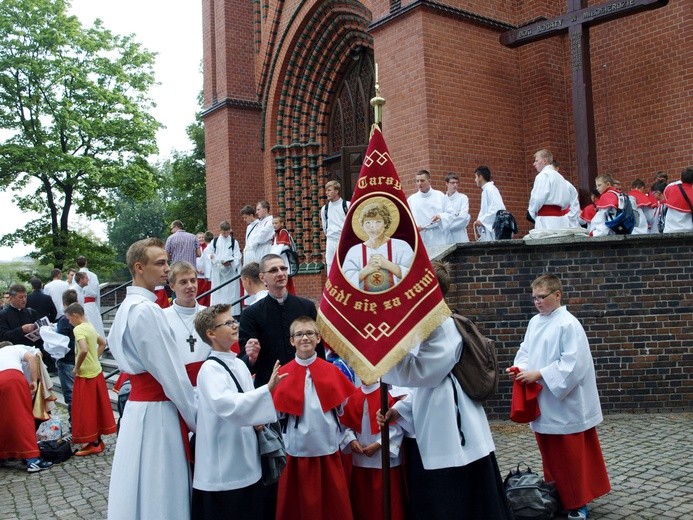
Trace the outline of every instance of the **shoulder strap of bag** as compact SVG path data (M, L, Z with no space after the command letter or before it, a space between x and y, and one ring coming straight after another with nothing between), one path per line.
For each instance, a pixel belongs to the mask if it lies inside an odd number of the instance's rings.
M693 215L693 205L687 195L684 189L682 184L678 184L679 188L691 211L692 217Z
M218 240L218 237L215 237L213 240L213 244L212 242L214 252L216 253L216 248Z
M342 199L342 206L345 216L347 215L348 211L347 203L346 199Z
M215 361L221 365L228 373L231 377L236 385L239 393L244 393L237 379L226 364L218 358L214 357L208 357L207 360L208 361L210 360Z

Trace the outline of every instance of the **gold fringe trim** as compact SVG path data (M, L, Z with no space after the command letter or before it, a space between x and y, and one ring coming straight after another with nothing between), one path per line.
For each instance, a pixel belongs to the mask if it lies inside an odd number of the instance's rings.
M375 366L358 350L357 346L348 341L326 317L319 310L316 322L319 331L322 337L329 345L355 372L365 384L372 384L396 365L411 351L413 347L421 343L451 315L451 311L443 299L405 335Z

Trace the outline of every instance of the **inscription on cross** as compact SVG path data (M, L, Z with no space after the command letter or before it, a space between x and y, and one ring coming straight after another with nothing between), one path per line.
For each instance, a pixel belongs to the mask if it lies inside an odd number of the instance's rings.
M589 27L629 15L666 6L669 0L617 0L589 7L586 0L568 0L568 12L554 19L541 21L505 32L500 37L500 44L513 48L569 31L572 77L572 94L578 175L578 185L582 204L589 203L589 192L597 175L596 147L594 123L591 70L589 46Z

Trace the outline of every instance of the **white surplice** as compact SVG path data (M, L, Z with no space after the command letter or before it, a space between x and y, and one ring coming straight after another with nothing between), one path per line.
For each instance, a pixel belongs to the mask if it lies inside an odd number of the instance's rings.
M255 389L248 367L232 353L212 351L209 357L217 357L230 369L243 389L243 393L239 393L236 385L224 368L215 361L207 361L203 365L198 376L199 405L197 420L198 425L195 452L195 471L193 488L206 491L223 491L243 488L258 482L262 473L257 437L253 426L276 421L276 412L267 384Z
M208 358L211 348L208 344L204 343L195 329L194 322L196 314L207 307L198 304L194 307L183 307L177 304L175 299L169 307L163 310L174 336L176 346L185 365L196 362L203 361ZM191 351L189 340L191 334L194 341L193 351Z
M462 339L452 319L448 318L421 344L416 355L409 354L381 379L386 382L394 385L410 387L411 394L393 406L401 414L405 429L413 429L425 470L464 466L489 454L495 449L489 425L483 407L466 395L455 378L449 375L462 350ZM457 424L458 413L465 442L462 447L460 431ZM456 391L458 403L456 408L454 391Z
M453 244L469 242L468 234L466 229L470 219L469 210L469 200L466 194L456 192L449 196L446 193L447 204L445 212L441 215L444 228L447 234L446 242Z
M562 305L547 316L535 315L529 322L526 333L514 360L514 365L525 370L540 370L542 377L538 382L544 387L537 398L541 415L529 424L534 432L549 434L569 434L585 431L602 422L602 413L596 383L595 371L587 337L581 323Z
M368 400L364 400L361 421L361 431L357 432L349 428L345 428L343 444L344 445L343 452L352 454L352 464L357 467L376 469L382 469L382 453L378 452L375 456L370 456L353 452L348 444L353 440L357 440L362 447L366 447L374 443L379 443L382 447L382 437L379 429L376 433L372 433L368 404ZM404 436L402 427L395 422L390 422L389 429L390 467L396 467L402 465L402 459L401 448ZM371 385L365 385L361 387L361 391L367 395L380 390L380 384L376 383Z
M435 223L430 222L435 215L442 216L446 208L446 197L444 193L431 188L427 193L416 192L407 199L408 203L417 226L425 226L419 232L425 247L446 244L446 234L443 228L442 220Z
M144 288L132 286L127 288L127 296L118 310L108 338L111 351L121 371L130 374L149 373L159 382L170 401L142 402L128 401L122 418L113 461L109 490L108 515L109 520L157 519L190 519L190 483L189 466L185 455L179 420L179 413L191 431L195 431L196 405L193 388L189 381L171 329L162 310L155 303L156 295Z
M324 412L310 373L310 366L318 356L315 354L307 360L295 358L296 363L303 366L307 366L305 382L303 387L305 396L303 406L303 414L299 417L288 414L288 422L284 437L287 454L296 457L316 457L330 455L338 451L344 436L341 427L332 411ZM334 409L339 416L343 413L343 403Z
M320 210L320 214L321 226L326 238L326 245L325 260L328 276L337 250L339 239L344 226L348 209L350 205L349 200L344 205L344 201L341 197L335 201L328 201Z
M256 246L255 253L256 261L259 263L265 255L270 253L274 239L275 231L273 225L273 215L268 215L262 219L258 220L258 224L254 232L257 235L255 236Z
M535 229L563 229L571 227L568 214L561 216L538 216L538 212L543 206L548 205L557 206L562 209L569 209L572 200L571 193L568 183L556 169L551 165L547 165L536 175L530 197L528 208L528 213L535 221Z
M82 288L84 298L94 298L96 302L82 302L84 307L85 315L86 319L93 325L99 335L103 337L106 336L103 324L100 308L100 286L97 275L85 267L80 269L80 272L83 272L87 274L89 281L88 285Z
M487 181L481 188L482 192L480 210L477 219L481 224L482 228L479 239L481 241L490 241L495 240L495 234L493 227L497 212L506 209L502 198L498 189L495 185L493 181Z
M212 264L212 289L218 286L237 275L240 271L241 259L241 251L237 240L231 236L227 237L219 236L215 238L216 246L214 245L214 241L209 245L207 249L212 248L209 257ZM240 298L240 286L239 279L211 293L210 305L223 304L230 304ZM235 304L232 309L232 315L240 315L240 304ZM231 260L231 265L226 266L222 264Z

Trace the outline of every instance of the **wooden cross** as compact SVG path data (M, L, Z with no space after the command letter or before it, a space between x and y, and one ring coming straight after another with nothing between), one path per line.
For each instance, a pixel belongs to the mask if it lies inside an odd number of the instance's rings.
M194 346L196 343L196 338L193 337L192 334L190 334L188 339L185 341L189 343L191 352L194 352Z
M505 32L499 37L502 45L513 48L546 38L568 31L571 51L573 112L575 131L578 177L578 186L583 204L589 203L589 193L594 184L597 173L596 149L589 42L589 27L632 14L665 6L669 0L615 0L587 8L587 0L567 0L568 12L554 19L541 21Z

